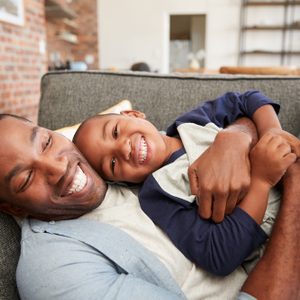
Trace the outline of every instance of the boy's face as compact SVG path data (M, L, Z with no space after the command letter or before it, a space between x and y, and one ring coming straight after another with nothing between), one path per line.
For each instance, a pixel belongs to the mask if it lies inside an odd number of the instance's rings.
M142 113L135 111L126 111L119 115L109 115L97 116L87 121L80 129L79 133L75 139L75 143L79 149L98 173L106 179L113 181L121 181L138 183L143 181L148 175L162 166L171 153L166 141L166 137L158 132L154 125L147 121Z
M106 191L106 185L90 166L76 148L73 143L61 135L50 130L36 126L32 123L10 117L0 120L0 134L1 138L0 151L0 209L8 213L20 216L30 215L41 219L64 219L77 217L97 207L102 201Z

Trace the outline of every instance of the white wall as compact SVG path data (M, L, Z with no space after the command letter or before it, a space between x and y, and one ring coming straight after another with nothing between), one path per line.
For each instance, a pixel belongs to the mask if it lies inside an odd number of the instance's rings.
M172 14L207 14L206 42L206 67L210 69L216 69L223 65L235 65L237 62L239 26L239 18L240 0L99 0L98 3L100 64L101 68L108 68L115 67L119 69L128 69L134 63L140 61L146 61L152 68L164 73L168 72L169 40L169 16Z
M146 61L151 68L167 74L169 66L169 16L175 14L206 14L206 50L205 67L209 69L217 69L221 66L238 64L240 15L240 0L98 0L99 47L100 51L99 59L101 68L108 68L129 69L132 64L139 61ZM278 39L280 32L272 32L249 32L246 43L248 48L264 48L269 45L275 50L281 48ZM254 24L268 22L277 24L282 22L282 14L269 7L257 7L247 16L248 24ZM280 58L275 56L247 56L244 61L246 65L266 65L275 66L280 64ZM299 40L300 30L294 33L294 41L291 49L300 49ZM292 58L291 64L300 63L300 56ZM295 17L299 20L299 8L297 8Z

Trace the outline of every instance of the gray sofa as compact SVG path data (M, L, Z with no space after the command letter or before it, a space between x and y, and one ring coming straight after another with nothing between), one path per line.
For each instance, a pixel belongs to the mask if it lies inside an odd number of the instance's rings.
M162 75L147 73L118 73L96 72L54 72L46 74L42 79L41 84L42 93L39 112L39 124L50 129L55 129L78 122L95 113L105 109L123 99L129 99L132 103L134 108L145 112L147 117L160 128L164 129L175 117L207 99L213 99L227 91L238 91L243 92L250 89L259 89L268 96L281 104L282 108L280 115L280 119L284 128L294 134L298 134L300 130L300 77L245 76L223 75L206 76L172 75ZM19 243L20 237L20 231L16 223L11 217L0 213L0 299L18 299L15 283L15 270L20 249Z

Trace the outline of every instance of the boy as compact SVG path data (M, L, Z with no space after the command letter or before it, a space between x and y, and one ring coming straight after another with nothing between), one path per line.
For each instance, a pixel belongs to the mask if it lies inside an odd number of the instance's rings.
M213 141L220 129L207 121L212 119L220 127L224 127L242 115L252 116L255 111L262 106L272 104L276 110L278 106L259 92L251 91L244 94L228 93L213 102L209 102L204 105L180 117L168 128L167 135L160 134L153 125L145 120L143 114L135 111L125 112L122 116L114 115L98 117L93 117L82 124L74 138L75 143L98 173L108 180L117 181L138 182L145 181L139 192L139 199L143 210L154 222L164 230L173 242L183 253L187 257L201 267L208 271L218 275L226 275L233 271L251 252L265 241L267 236L258 224L262 223L267 204L269 190L281 177L288 166L294 162L296 156L291 154L291 147L282 139L270 134L265 135L251 154L252 170L252 182L248 193L231 215L226 217L223 223L217 224L198 217L195 196L190 193L187 171L188 167ZM279 195L273 195L263 224L268 228L268 223L273 223L277 210ZM271 166L267 169L260 167L265 163ZM268 153L263 153L266 145L268 146ZM210 118L213 111L217 117ZM262 198L257 201L254 197Z

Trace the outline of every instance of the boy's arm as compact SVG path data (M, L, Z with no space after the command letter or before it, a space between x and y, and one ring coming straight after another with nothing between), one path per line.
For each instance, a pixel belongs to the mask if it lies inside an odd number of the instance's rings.
M242 120L235 124L229 126L218 134L215 141L204 155L203 155L190 166L189 174L191 189L196 196L201 197L199 209L199 214L205 218L211 218L218 223L223 220L225 214L231 213L238 201L244 197L248 189L250 182L250 173L248 156L251 146L255 144L257 137L255 130L249 121ZM272 129L286 139L290 144L294 152L299 156L300 154L300 141L292 135L282 130L276 114L279 110L279 105L272 102L273 101L257 91L250 91L243 94L235 93L228 93L218 98L214 101L210 101L192 111L178 118L177 122L193 122L203 125L212 122L221 127L227 126L242 116L247 116L252 118L258 129L259 136L261 136L267 131ZM174 131L174 123L170 128Z
M184 255L198 266L213 274L221 276L226 276L235 270L251 252L264 242L267 238L267 236L257 223L245 211L238 207L234 209L233 213L225 217L223 222L219 223L204 219L198 216L196 203L186 201L173 193L162 189L161 185L157 182L154 176L150 175L146 180L139 193L139 198L142 209L153 221L157 225L167 234L174 244Z
M280 136L268 131L259 141L251 151L250 155L251 165L251 182L249 190L246 196L239 202L239 207L245 211L259 224L261 223L264 216L267 205L269 191L282 177L289 166L295 162L296 158L296 154L291 152L291 146Z
M298 156L296 157L300 157L300 141L298 138L291 134L286 131L282 130L281 125L277 116L274 110L272 109L267 105L263 106L259 109L253 114L253 120L257 128L258 133L260 137L266 133L266 132L270 131L277 135L281 136L291 147L293 152Z

